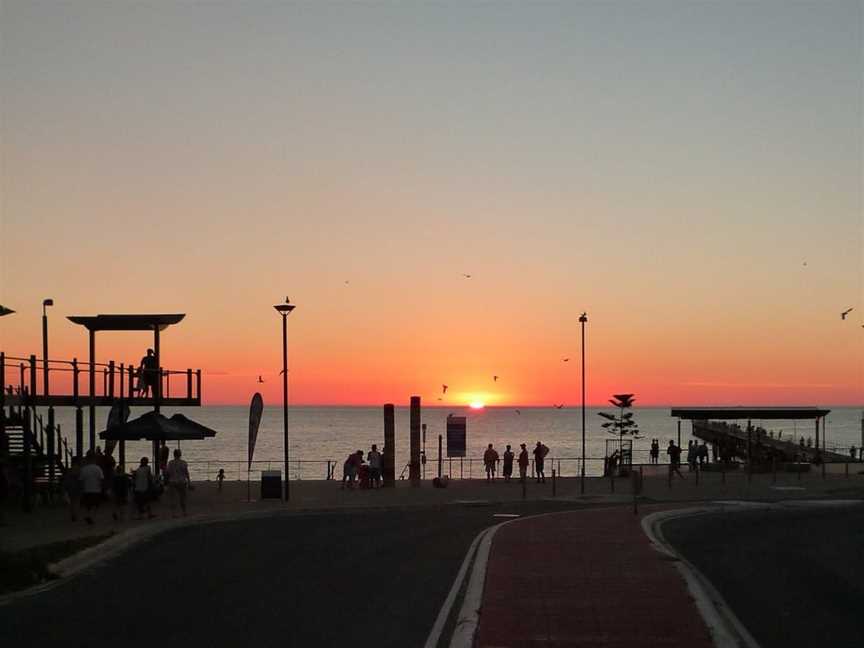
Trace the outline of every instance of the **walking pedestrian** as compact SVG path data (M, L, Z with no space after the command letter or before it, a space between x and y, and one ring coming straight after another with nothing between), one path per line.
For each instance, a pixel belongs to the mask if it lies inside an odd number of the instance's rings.
M509 482L511 478L513 470L514 453L512 451L510 445L507 445L504 453L503 454L503 463L502 472L505 482Z
M168 463L165 475L169 489L169 495L172 517L175 517L176 505L179 503L182 514L184 517L187 512L186 502L187 498L187 491L191 484L188 468L188 464L181 458L182 453L179 448L174 450L173 454L174 458Z
M125 509L128 503L129 478L120 465L117 465L112 477L112 488L115 507L112 516L115 521L124 516Z
M544 460L550 449L539 441L537 441L535 448L533 451L535 462L536 479L537 483L545 483Z
M154 486L154 479L152 471L149 465L147 457L142 457L139 466L133 473L133 496L137 511L136 519L142 519L146 511L148 518L153 518L151 507L151 496Z
M62 489L68 501L70 518L73 522L77 521L77 518L81 496L81 486L80 477L81 465L79 457L73 457L71 465L64 473L61 484Z
M85 465L81 469L79 476L82 493L81 500L86 513L85 521L90 525L94 524L93 516L93 511L97 509L103 498L103 493L102 486L104 479L104 475L102 470L97 461L96 453L91 450L87 452Z
M696 447L693 441L691 439L688 443L687 459L688 465L688 472L692 472L696 470Z
M496 467L499 457L498 453L493 449L493 444L489 443L487 449L484 453L484 457L483 457L486 473L486 479L487 483L493 481L495 477Z
M224 469L220 468L217 475L218 490L221 492L223 487L223 483L225 479L225 473Z
M526 444L522 443L520 446L521 450L517 461L519 468L520 477L520 481L524 483L526 481L527 473L527 469L529 462L528 452L527 451Z
M679 468L680 466L681 448L676 445L673 440L670 440L667 449L667 454L669 457L669 479L671 480L672 475L676 474L683 479L685 479Z

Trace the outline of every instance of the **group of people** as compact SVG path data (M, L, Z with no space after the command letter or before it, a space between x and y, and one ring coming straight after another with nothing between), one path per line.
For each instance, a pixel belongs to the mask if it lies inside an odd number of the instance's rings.
M535 474L537 483L545 483L545 459L550 449L538 440L532 452L534 459ZM484 453L483 458L487 483L495 480L498 462L502 460L491 442ZM510 445L506 445L503 455L502 468L501 472L505 482L510 482L512 475L515 455ZM525 443L521 443L520 452L516 461L519 468L520 481L524 482L527 478L527 471L529 464L529 454Z
M88 524L94 524L94 515L102 504L113 500L112 519L117 520L123 515L128 502L131 489L137 514L135 519L154 517L151 507L152 501L159 498L165 485L168 490L172 516L176 515L177 506L186 515L187 491L192 487L187 463L183 460L180 448L174 450L173 459L162 464L163 480L157 479L151 468L147 457L142 457L137 467L127 475L110 455L98 448L87 452L83 463L76 457L62 479L62 488L68 500L71 520L77 521L80 508L84 510L84 521ZM160 458L168 453L165 444L160 449Z
M373 444L364 461L364 454L363 450L358 450L349 455L343 465L342 489L352 489L356 486L363 488L379 488L382 484L383 453L377 450L377 444Z

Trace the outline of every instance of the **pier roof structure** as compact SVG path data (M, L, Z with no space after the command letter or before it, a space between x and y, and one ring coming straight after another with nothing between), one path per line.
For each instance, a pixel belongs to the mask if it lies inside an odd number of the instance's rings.
M671 417L689 420L743 420L747 419L768 420L811 420L825 417L830 413L830 409L824 409L813 406L806 407L709 407L687 408L671 408Z
M101 314L94 316L68 316L69 320L86 328L91 331L149 331L162 330L181 321L185 318L185 314Z

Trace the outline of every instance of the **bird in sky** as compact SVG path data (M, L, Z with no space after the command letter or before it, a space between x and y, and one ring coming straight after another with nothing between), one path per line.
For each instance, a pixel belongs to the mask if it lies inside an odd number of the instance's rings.
M444 384L442 384L442 394L446 394L448 387L448 385Z
M496 382L498 381L499 377L500 376L494 375L493 376L493 381Z
M349 285L350 283L350 281L348 280L346 280L344 281L345 285Z
M439 398L438 396L437 401L441 401L443 400L440 396Z
M464 278L468 278L468 279L472 278L472 275L470 274L462 273L462 275Z
M845 321L846 317L854 308L850 308L845 311L841 313L841 319Z
M559 410L562 409L564 406L563 402L562 404L558 405L553 404L553 408L554 407Z
M259 374L257 381L259 383L264 383L263 377L260 375Z
M807 267L807 265L808 265L806 261L803 262L803 267Z
M562 362L569 362L570 358L569 357L567 358L563 358Z

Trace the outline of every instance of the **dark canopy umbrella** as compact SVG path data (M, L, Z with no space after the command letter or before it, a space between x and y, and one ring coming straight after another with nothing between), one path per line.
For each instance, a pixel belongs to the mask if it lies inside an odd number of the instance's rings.
M169 418L154 412L149 412L136 419L111 427L107 430L100 433L100 438L107 440L147 440L151 441L158 440L172 441L177 440L202 440L216 435L216 431L191 420L180 414L176 414Z

